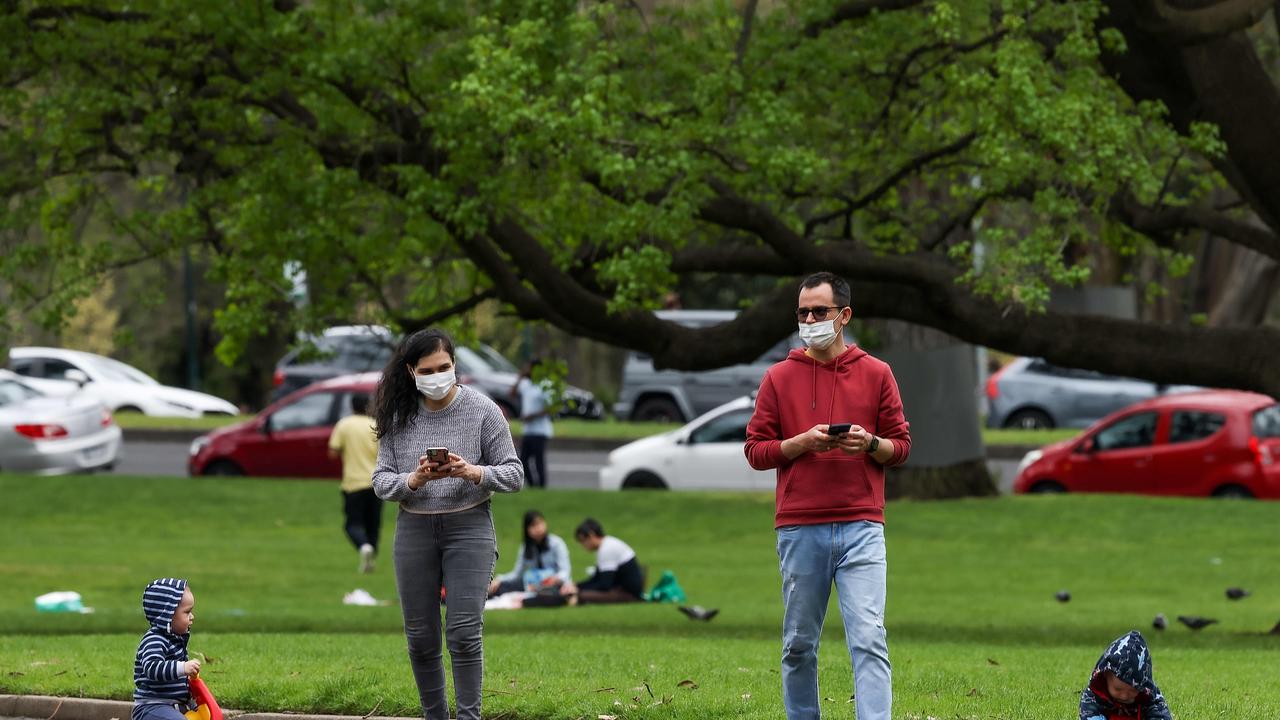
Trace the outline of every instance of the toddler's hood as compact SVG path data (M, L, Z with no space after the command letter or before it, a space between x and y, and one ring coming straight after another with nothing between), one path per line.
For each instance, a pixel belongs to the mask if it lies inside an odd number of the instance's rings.
M1112 642L1095 666L1092 679L1097 682L1107 670L1115 674L1118 679L1136 688L1148 697L1157 695L1159 692L1152 679L1152 663L1147 644L1140 632L1132 631Z
M152 629L167 634L172 634L171 622L187 587L187 580L172 578L162 578L153 581L145 587L142 598L143 612Z

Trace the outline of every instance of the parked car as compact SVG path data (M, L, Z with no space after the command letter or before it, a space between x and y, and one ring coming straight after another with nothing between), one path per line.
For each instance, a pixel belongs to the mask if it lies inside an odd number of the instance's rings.
M380 371L390 359L399 340L388 328L372 325L358 326L337 326L326 329L320 337L313 340L319 353L318 357L307 360L301 348L286 354L277 365L274 375L273 399L278 399L313 382L351 373ZM491 346L480 344L474 348L461 346L455 348L458 381L484 392L497 402L508 417L515 417L519 412L510 393L520 371ZM589 391L568 385L564 392L565 404L558 416L597 419L603 415L602 406Z
M649 355L633 351L629 353L624 366L619 398L613 409L615 416L621 420L672 422L685 422L742 395L756 391L765 373L770 366L784 359L791 349L802 345L794 333L789 339L780 342L753 362L706 371L656 370ZM728 310L665 310L654 313L661 319L696 328L706 327L731 321L737 312Z
M995 428L1047 429L1054 428L1083 428L1114 411L1136 402L1161 395L1199 390L1196 386L1184 385L1168 386L1137 379L1113 376L1090 370L1058 367L1040 358L1019 357L991 375L986 384L988 403L987 427Z
M1217 390L1166 395L1134 404L1106 417L1075 438L1029 452L1021 462L1014 485L1015 492L1120 492L1140 494L1271 498L1280 500L1280 405L1272 397L1248 392Z
M10 366L26 383L48 395L82 394L99 401L113 412L138 412L153 416L196 417L207 415L236 415L238 408L226 400L201 392L163 385L139 369L113 359L89 352L43 347L15 347L10 350Z
M373 395L381 373L364 373L343 376L313 383L275 402L250 420L215 430L194 440L189 447L188 472L190 476L213 475L248 475L253 476L338 478L341 474L341 462L328 457L328 439L333 427L339 419L351 414L351 396L358 393Z
M481 344L474 348L460 346L455 349L457 369L460 374L470 378L473 387L478 387L487 392L509 418L519 416L518 398L512 395L512 390L519 376L519 370L491 346ZM567 384L563 390L563 405L558 413L558 417L574 417L586 419L600 419L603 414L603 406L589 391Z
M27 383L23 378L7 370L0 370L0 471L25 472L50 475L111 468L120 455L122 434L108 409L98 400L79 394L63 397L49 397Z
M743 451L747 425L754 411L754 396L738 397L702 415L679 429L635 441L611 451L605 466L599 472L599 487L603 490L648 488L688 490L699 489L773 490L776 474L772 471L756 471L749 466Z

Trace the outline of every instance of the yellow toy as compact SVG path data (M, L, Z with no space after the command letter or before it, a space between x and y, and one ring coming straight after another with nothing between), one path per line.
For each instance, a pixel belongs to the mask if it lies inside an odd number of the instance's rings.
M196 708L184 713L188 720L223 720L223 714L216 700L208 688L198 676L190 678L190 687L192 699L196 704Z

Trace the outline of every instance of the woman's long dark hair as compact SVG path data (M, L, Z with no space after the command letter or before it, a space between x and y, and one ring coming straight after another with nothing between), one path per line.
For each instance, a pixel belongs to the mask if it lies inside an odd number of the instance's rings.
M541 542L534 541L529 534L529 528L536 520L541 519L545 522L545 517L537 510L530 509L524 514L523 525L524 547L523 553L525 558L532 560L537 558L540 552L544 552L548 549L549 531L545 534Z
M441 330L432 328L418 331L404 338L383 370L377 389L374 414L377 438L381 439L389 433L404 430L420 409L421 397L410 371L418 362L421 357L443 350L456 362L454 345L448 335Z

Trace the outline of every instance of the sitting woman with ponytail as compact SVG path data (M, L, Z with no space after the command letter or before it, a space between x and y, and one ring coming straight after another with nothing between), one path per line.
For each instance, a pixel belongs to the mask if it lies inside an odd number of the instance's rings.
M482 614L496 559L496 542L490 509L491 495L520 491L524 481L522 465L515 451L509 425L498 406L484 394L456 383L454 345L444 332L428 328L405 337L381 375L376 402L376 435L381 440L372 485L381 499L400 503L395 530L393 558L411 665L426 720L450 719L442 658L440 605L442 587L447 587L447 607L444 632L451 658L457 719L480 720L483 669Z

